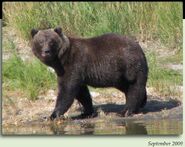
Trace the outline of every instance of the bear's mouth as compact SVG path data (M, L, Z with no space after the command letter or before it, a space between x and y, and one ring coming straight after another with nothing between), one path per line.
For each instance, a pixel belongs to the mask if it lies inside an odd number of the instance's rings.
M54 54L42 52L40 55L40 60L45 63L48 62L46 63L51 62L56 58Z
M48 62L53 60L53 56L49 53L43 53L45 52L41 53L40 57L43 62Z
M41 55L44 59L45 58L51 57L51 54L49 53L42 52Z

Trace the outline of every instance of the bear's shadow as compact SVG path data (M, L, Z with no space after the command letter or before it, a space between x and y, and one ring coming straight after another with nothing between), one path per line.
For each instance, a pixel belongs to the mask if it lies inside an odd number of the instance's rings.
M142 107L139 112L139 113L142 112L140 113L146 114L152 112L152 113L159 112L163 110L169 110L179 106L181 102L177 100L171 99L165 100L157 97L149 96L148 95L148 99L146 104L143 109ZM124 108L125 104L118 104L112 103L109 103L105 104L97 104L93 105L94 107L95 113L98 114L97 112L100 110L104 112L106 114L111 113L115 113L120 114L120 113ZM76 117L72 117L72 119L77 119L82 117L79 116L74 116ZM79 110L81 109L80 107ZM96 114L95 116L97 116Z
M170 99L171 100L161 100L158 98L159 99L155 99L153 100L149 99L144 108L141 109L141 112L145 114L151 112L160 112L160 111L165 109L166 110L171 109L175 107L179 106L179 101ZM97 111L99 109L106 113L118 113L122 111L125 105L119 104L115 104L110 103L106 104L94 105L95 111Z

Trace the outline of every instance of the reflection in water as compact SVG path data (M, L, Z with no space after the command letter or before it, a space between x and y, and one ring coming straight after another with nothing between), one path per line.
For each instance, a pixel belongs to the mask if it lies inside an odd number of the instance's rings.
M88 123L90 124L81 125L82 128L84 128L84 133L82 134L86 135L90 135L94 134L95 124L90 123L92 124Z
M2 127L2 133L5 135L14 135L19 134L24 135L79 135L148 135L159 135L161 134L166 135L170 134L177 135L182 133L182 120L156 120L150 121L144 120L139 122L139 123L132 120L116 119L107 119L109 118L104 119L100 118L101 119L91 120L74 120L64 121L63 123L59 124L51 122L52 123L44 122L34 122L34 124L31 123L24 126L17 126L13 125L5 126Z
M143 124L139 124L131 122L127 122L129 123L126 123L126 133L124 134L131 135L131 134L134 135L141 134L145 134L146 136L147 132L147 131L144 125Z
M60 125L51 125L51 129L53 133L53 134L57 135L68 134L74 134L79 135L79 134L83 135L102 134L113 134L111 135L118 134L124 134L128 135L133 134L133 135L140 134L147 134L147 131L144 125L142 124L135 123L131 121L123 121L119 120L117 121L97 123L93 122L94 123L74 123L76 124L67 123Z
M51 125L50 128L54 135L62 135L66 134L79 135L79 134L84 135L90 135L94 134L94 132L95 124L93 123L64 123L60 125L54 124Z

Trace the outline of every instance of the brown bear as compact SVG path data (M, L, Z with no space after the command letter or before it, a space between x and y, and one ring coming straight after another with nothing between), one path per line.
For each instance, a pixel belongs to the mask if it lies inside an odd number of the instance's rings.
M97 37L89 38L75 38L64 35L61 28L59 27L53 29L39 30L33 29L31 30L32 42L32 50L36 57L40 59L45 64L53 68L57 74L58 86L58 94L54 111L53 112L50 117L52 120L63 115L71 106L75 98L81 103L84 109L84 113L81 114L81 118L89 117L93 115L94 111L90 94L87 85L95 87L114 87L125 93L126 99L126 103L121 114L124 116L129 116L138 112L139 108L143 107L146 103L147 99L146 89L146 85L148 74L148 67L146 59L141 47L136 41L126 36L113 33L108 33Z

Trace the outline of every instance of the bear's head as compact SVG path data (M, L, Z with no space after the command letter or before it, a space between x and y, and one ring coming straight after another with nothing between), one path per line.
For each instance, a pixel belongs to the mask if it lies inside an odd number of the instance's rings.
M69 46L69 39L62 33L62 29L59 27L58 27L53 30L53 29L40 30L34 29L31 30L32 42L32 50L35 56L43 62L43 63L48 64L52 62L59 57L63 56L62 55Z

